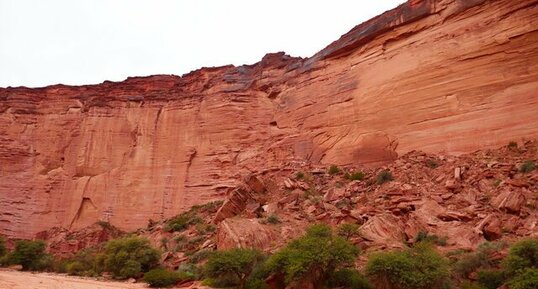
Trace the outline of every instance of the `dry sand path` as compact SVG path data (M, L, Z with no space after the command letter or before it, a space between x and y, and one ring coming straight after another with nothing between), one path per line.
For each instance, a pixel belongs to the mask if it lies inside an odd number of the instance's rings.
M0 271L0 289L124 289L147 288L146 284L139 283L137 284L133 284L122 282L108 282L89 279L84 279L75 277L60 275L45 273L35 273L12 271Z

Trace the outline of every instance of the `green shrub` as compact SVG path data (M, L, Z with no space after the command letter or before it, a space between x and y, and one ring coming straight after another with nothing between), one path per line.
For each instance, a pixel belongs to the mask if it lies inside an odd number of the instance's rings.
M538 239L527 239L518 242L512 245L510 249L509 253L505 260L505 266L509 275L514 275L523 270L527 268L531 268L538 269Z
M366 269L367 274L372 280L377 287L407 289L428 289L447 288L449 281L449 271L446 261L428 245L423 244L407 250L379 253L372 255L367 262Z
M202 222L203 220L191 211L184 213L177 216L167 221L164 227L165 230L171 232L177 232L182 231L186 229L191 225L197 224Z
M112 273L115 278L120 279L124 279L134 277L142 272L146 272L158 265L160 256L158 251L150 246L149 242L147 239L136 237L124 237L126 238L117 239L109 241L105 246L105 251L103 259L105 270Z
M266 284L265 280L257 278L251 278L246 281L246 285L245 288L248 289L269 289L268 285Z
M436 161L432 159L428 159L427 161L426 159L426 165L430 168L434 169L438 167L439 165Z
M335 175L341 172L341 171L339 167L335 165L331 165L329 168L328 173L331 175Z
M72 258L66 262L66 269L67 273L71 275L86 276L90 277L91 276L96 276L102 272L102 266L97 266L96 257L96 252L90 249L86 249L80 251Z
M233 249L214 252L209 258L205 266L205 272L209 277L221 282L226 283L229 281L241 289L245 288L246 281L257 264L263 262L263 256L261 252L255 249L244 249L237 248Z
M7 251L7 248L6 248L4 239L1 236L0 238L0 258L6 255Z
M482 270L478 271L478 281L481 285L487 289L496 289L502 285L504 283L505 279L505 275L503 271L499 270Z
M313 225L307 230L306 235L293 241L270 257L267 263L267 269L271 272L283 275L286 283L296 280L304 279L305 277L317 288L325 283L331 274L338 269L352 266L355 259L359 252L357 247L356 247L343 238L335 235L327 225Z
M475 252L467 253L460 259L453 264L453 271L458 275L463 278L467 278L469 274L476 271L481 268L486 269L491 268L497 265L497 261L492 258L493 254L504 247L504 243L494 242L485 242L479 246Z
M149 271L144 274L143 280L151 286L149 287L170 287L174 285L179 281L179 277L176 272L172 272L162 268L156 268L158 269L153 269Z
M73 261L66 264L66 270L69 275L72 275L85 276L87 271L91 269L92 268L87 268L84 264L78 261Z
M352 238L359 235L359 225L352 223L344 223L338 227L337 232L338 236L342 237L348 240Z
M367 279L356 270L355 269L343 268L331 274L329 278L328 283L329 288L337 288L335 287L354 289L372 289L372 287L369 283Z
M387 182L389 182L393 180L393 177L391 172L387 170L383 170L379 172L376 178L376 183L379 185L381 185Z
M52 260L51 256L45 253L45 249L46 245L44 241L39 240L37 241L22 240L16 242L14 251L10 254L7 259L9 264L15 264L22 265L22 270L43 270L47 268L52 265Z
M189 261L194 264L195 264L207 259L213 252L213 250L209 249L202 249L197 251L189 257Z
M359 180L363 180L365 178L365 174L362 172L355 172L351 173L346 173L344 176L344 178L352 181Z
M520 166L519 171L523 173L528 173L532 171L536 168L536 166L535 162L531 160L527 160Z
M196 212L205 212L214 213L222 206L223 202L222 200L217 200L219 201L212 201L205 204L200 205L196 205L192 206L189 212L190 214L194 214Z
M440 246L446 246L447 244L447 240L448 238L446 236L440 237L434 234L430 234L427 232L423 231L419 231L419 233L415 236L414 243L422 243L420 242L434 244Z
M305 176L304 172L300 171L296 173L295 177L297 180L301 180L305 178Z
M538 288L538 269L534 268L534 269L527 268L527 269L522 270L519 275L518 275L509 282L508 281L509 287L511 289L534 289Z
M517 149L518 147L518 146L517 142L513 141L510 141L508 145L506 146L510 149Z
M281 223L281 221L279 217L277 215L273 214L268 217L267 218L267 223L272 224L277 224Z

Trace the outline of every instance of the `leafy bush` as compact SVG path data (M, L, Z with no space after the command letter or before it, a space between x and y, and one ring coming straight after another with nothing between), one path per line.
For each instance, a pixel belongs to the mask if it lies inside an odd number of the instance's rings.
M345 223L341 225L340 225L337 231L338 236L342 237L349 240L350 239L353 237L358 235L359 233L359 225L352 223Z
M390 171L386 170L383 170L379 172L376 178L376 183L379 185L381 185L387 182L389 182L393 180L393 177Z
M351 173L346 173L344 176L344 178L352 181L359 180L363 180L365 178L365 174L362 172L355 172Z
M198 280L201 276L203 272L202 271L196 264L188 263L182 263L177 270L179 277L181 281L187 281Z
M498 263L492 258L493 254L504 247L504 243L487 242L480 245L475 252L470 253L466 254L460 259L453 264L453 269L456 274L462 277L466 278L471 273L476 271L481 268L485 269L494 267Z
M502 285L504 283L505 279L505 275L503 271L499 270L482 270L478 271L478 281L484 288L489 289L496 289Z
M425 243L429 243L441 246L446 246L447 244L447 240L448 238L446 236L440 237L434 234L428 234L430 233L424 231L420 231L415 237L414 241L415 243L419 243L423 242Z
M518 147L518 146L517 142L513 141L510 141L508 145L506 146L510 149L517 149Z
M46 245L44 241L39 240L37 241L22 240L16 242L14 251L10 254L7 259L9 264L15 264L22 265L22 270L43 270L47 268L51 265L53 261L51 256L45 253L45 249Z
M296 173L295 177L297 180L301 180L305 178L305 176L304 172L300 171Z
M534 161L530 160L527 160L520 166L519 171L523 173L528 173L536 169L536 165Z
M144 274L143 280L147 283L152 287L170 287L176 284L180 279L178 273L169 271L165 269L161 268L156 268L158 269L153 269Z
M331 165L329 168L328 173L331 175L335 175L341 172L341 171L339 167L335 165Z
M94 250L85 249L87 250L82 250L77 253L72 259L67 261L66 265L66 269L67 273L71 275L86 276L96 276L102 272L102 267L97 266L96 258L96 254Z
M356 270L354 269L345 268L334 272L329 278L328 282L328 286L331 288L340 287L352 289L370 289L373 287L369 283L367 279Z
M514 278L509 282L508 281L509 287L511 289L534 289L538 288L538 269L532 269L529 268L522 270L519 275Z
M430 289L443 288L448 285L449 270L445 260L427 244L423 244L407 250L379 253L372 255L367 262L366 269L367 275L373 280L375 287L410 289L423 289L428 288Z
M306 278L317 288L325 283L331 274L338 269L352 266L355 259L359 252L357 247L356 247L343 238L333 234L332 229L326 225L313 225L307 230L306 235L291 242L285 247L270 257L267 263L267 269L272 272L285 276L285 282L288 283L294 280L298 280Z
M509 253L505 261L505 266L509 275L514 275L523 270L527 268L531 268L538 269L538 239L527 239L518 242L512 245L510 249Z
M263 256L260 251L253 249L244 249L237 248L233 249L214 252L209 258L205 266L205 271L208 276L218 281L229 281L233 285L237 285L240 289L244 289L246 281L252 272L255 266L263 261Z
M267 223L272 224L277 224L281 223L281 221L279 217L277 215L273 214L268 217L267 218Z
M158 251L150 246L149 240L137 237L124 237L126 238L117 239L107 242L103 259L105 270L111 272L115 278L124 279L137 276L140 272L146 272L158 265L160 255Z
M197 224L202 222L202 219L195 214L194 215L193 211L189 211L179 215L173 218L166 222L164 229L167 231L172 232L182 231L186 229L191 225Z

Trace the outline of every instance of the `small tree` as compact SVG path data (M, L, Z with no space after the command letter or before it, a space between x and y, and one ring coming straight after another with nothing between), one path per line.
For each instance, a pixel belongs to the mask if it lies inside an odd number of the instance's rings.
M11 264L15 264L22 265L22 270L42 270L50 265L51 257L47 254L45 252L46 245L44 241L39 240L37 241L22 240L17 242L16 241L15 249L8 257L8 262Z
M296 280L301 280L306 281L312 284L314 288L321 289L330 276L338 269L344 268L352 266L354 261L358 254L358 248L353 245L341 237L334 235L332 229L326 225L314 225L308 229L306 235L293 241L287 246L276 253L268 260L267 266L268 270L284 276L286 283Z
M444 259L427 244L421 244L411 249L400 251L396 251L376 254L371 256L367 262L366 271L367 275L372 279L376 288L399 289L430 289L445 288L447 285L449 274L448 266Z
M341 225L340 226L337 231L338 236L342 237L348 240L355 236L357 236L359 233L359 225L351 223L345 223Z
M508 281L509 287L511 289L534 289L538 288L538 269L532 269L529 268L522 270L519 275L514 278L509 282Z
M511 246L509 253L505 261L505 265L508 274L513 276L517 274L521 271L525 269L530 268L538 269L538 239L527 239L518 242Z
M263 261L263 255L259 250L253 249L246 249L237 248L223 251L217 251L210 256L205 266L205 271L209 277L214 278L236 279L240 289L244 289L247 278L250 276L255 266Z
M107 242L103 259L104 266L106 270L112 273L115 278L124 279L137 276L141 272L146 272L158 265L160 255L156 249L152 248L147 239L136 237L127 237L125 238L117 239Z

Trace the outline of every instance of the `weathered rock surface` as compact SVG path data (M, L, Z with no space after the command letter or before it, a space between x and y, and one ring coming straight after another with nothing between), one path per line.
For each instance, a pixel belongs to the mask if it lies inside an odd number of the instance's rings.
M21 88L0 88L0 233L13 237L31 237L37 232L56 226L72 229L84 228L98 220L108 221L122 229L131 230L145 225L148 219L159 220L175 215L193 205L224 198L227 192L241 183L241 177L253 171L279 168L284 162L301 161L323 164L350 164L387 162L415 148L430 153L457 154L505 144L509 141L538 137L538 8L536 0L509 1L414 0L358 26L309 59L293 58L280 53L267 55L257 64L238 67L205 68L182 76L156 76L128 79L124 82L74 87L58 85L35 89ZM518 197L514 200L501 200L497 208L516 215L525 201ZM458 180L450 181L451 193L458 193ZM415 204L411 204L392 208L403 213Z

